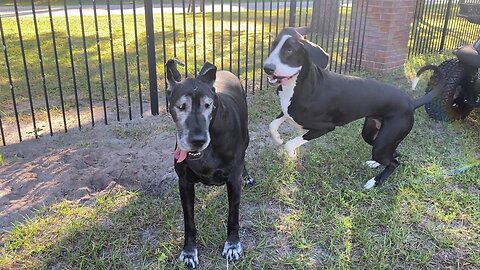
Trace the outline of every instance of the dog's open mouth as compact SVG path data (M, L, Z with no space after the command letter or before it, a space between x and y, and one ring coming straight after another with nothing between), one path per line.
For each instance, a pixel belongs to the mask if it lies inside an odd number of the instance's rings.
M268 75L268 83L272 85L280 84L282 80L288 78L288 77L277 76L273 75Z
M188 152L188 155L189 159L197 159L201 157L202 153L198 151L191 151L193 152Z
M174 158L176 163L180 163L184 161L184 160L188 158L190 160L196 160L202 157L202 152L198 151L192 151L188 152L179 148L178 143L177 145L174 154Z
M290 76L283 76L269 75L267 76L268 80L268 83L272 85L276 85L281 84L285 85L288 81L297 75L298 75L299 72L296 72L296 73Z

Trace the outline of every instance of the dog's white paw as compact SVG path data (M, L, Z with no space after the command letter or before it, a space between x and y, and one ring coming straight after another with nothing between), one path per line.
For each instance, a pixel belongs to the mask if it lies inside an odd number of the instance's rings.
M287 152L288 156L293 157L295 157L295 151L296 147L295 143L291 140L287 142L284 147Z
M292 157L296 157L296 153L295 151L297 147L296 142L292 140L289 140L285 145L285 147L284 147L287 152L288 156L294 158Z
M370 189L375 186L376 183L375 178L374 176L373 178L372 178L365 183L364 188L365 189Z
M284 144L283 143L283 140L282 140L278 131L274 130L270 130L271 136L275 144L280 145Z
M374 169L378 168L381 164L373 160L369 160L365 162L366 165L371 168Z
M302 145L308 142L308 140L303 139L303 136L299 136L290 140L285 143L285 148L287 152L290 157L295 157L296 155L295 150Z
M229 243L228 241L226 242L225 243L224 248L222 254L223 257L225 258L229 261L235 261L239 260L242 254L242 250L241 243L239 242L235 244Z
M275 144L279 145L283 144L283 140L282 140L278 131L279 124L275 121L279 121L276 119L270 123L269 128L270 133L273 140Z
M289 157L293 158L296 157L296 148L290 147L287 146L288 142L287 143L285 146L285 149Z
M256 182L254 178L252 176L248 175L244 177L243 176L243 181L244 185L249 186L253 186Z
M277 145L281 145L283 144L283 140L281 139L279 133L278 136L273 136L272 134L272 138L275 144Z
M196 265L197 267L199 263L198 256L198 252L196 248L192 251L188 251L182 250L180 255L179 258L180 261L184 262L185 266L186 266L189 268L196 268Z

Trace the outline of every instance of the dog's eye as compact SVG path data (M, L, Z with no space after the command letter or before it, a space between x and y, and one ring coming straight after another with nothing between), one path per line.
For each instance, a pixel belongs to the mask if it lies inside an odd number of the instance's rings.
M186 103L184 103L179 106L176 107L181 111L184 111L186 108Z
M205 106L206 110L207 109L212 105L207 103L206 103Z

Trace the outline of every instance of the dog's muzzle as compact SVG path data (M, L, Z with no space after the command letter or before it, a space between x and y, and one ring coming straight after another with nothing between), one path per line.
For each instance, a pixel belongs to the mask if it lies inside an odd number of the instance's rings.
M194 160L198 159L202 156L202 152L198 151L190 151L190 152L180 149L180 148L177 143L177 145L174 153L174 157L175 163L180 163L184 161L188 156L189 160Z
M291 79L299 73L300 72L297 72L294 74L290 76L281 76L275 75L276 66L272 64L265 64L263 68L265 73L267 74L268 83L271 85L277 85L281 84L284 85Z
M272 85L274 85L279 84L282 78L278 77L274 75L275 71L275 65L271 64L265 64L263 68L265 73L267 74L268 83Z
M192 159L197 159L201 157L202 153L203 152L195 151L191 151L193 152L188 152L188 156Z
M287 78L285 77L270 75L268 75L267 77L268 79L268 83L272 85L277 85L281 83L283 79Z
M295 76L298 75L298 72L290 76L277 76L272 74L267 76L268 79L268 83L272 85L278 85L280 84L284 85L291 79Z

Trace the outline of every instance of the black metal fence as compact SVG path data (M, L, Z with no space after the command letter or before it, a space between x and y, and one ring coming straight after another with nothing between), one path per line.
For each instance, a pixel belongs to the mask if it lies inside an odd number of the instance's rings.
M417 0L416 7L410 40L408 55L409 57L421 54L448 51L460 46L471 44L480 37L480 25L474 24L459 16L460 8L462 4L476 4L480 5L480 0Z
M175 57L185 63L184 76L195 76L205 61L213 62L219 69L230 70L240 78L249 92L253 93L267 87L266 80L261 67L275 35L285 26L309 26L312 30L308 38L321 45L331 56L330 69L341 73L353 71L361 66L362 46L368 0L308 0L304 1L286 0L282 1L264 0L160 0L150 1L114 0L106 1L50 0L44 5L36 4L40 1L30 0L19 5L15 0L11 6L0 7L0 29L5 56L0 58L0 128L3 145L58 132L67 132L73 128L81 128L99 123L107 124L113 119L117 121L159 113L159 108L164 111L164 64L167 59Z

